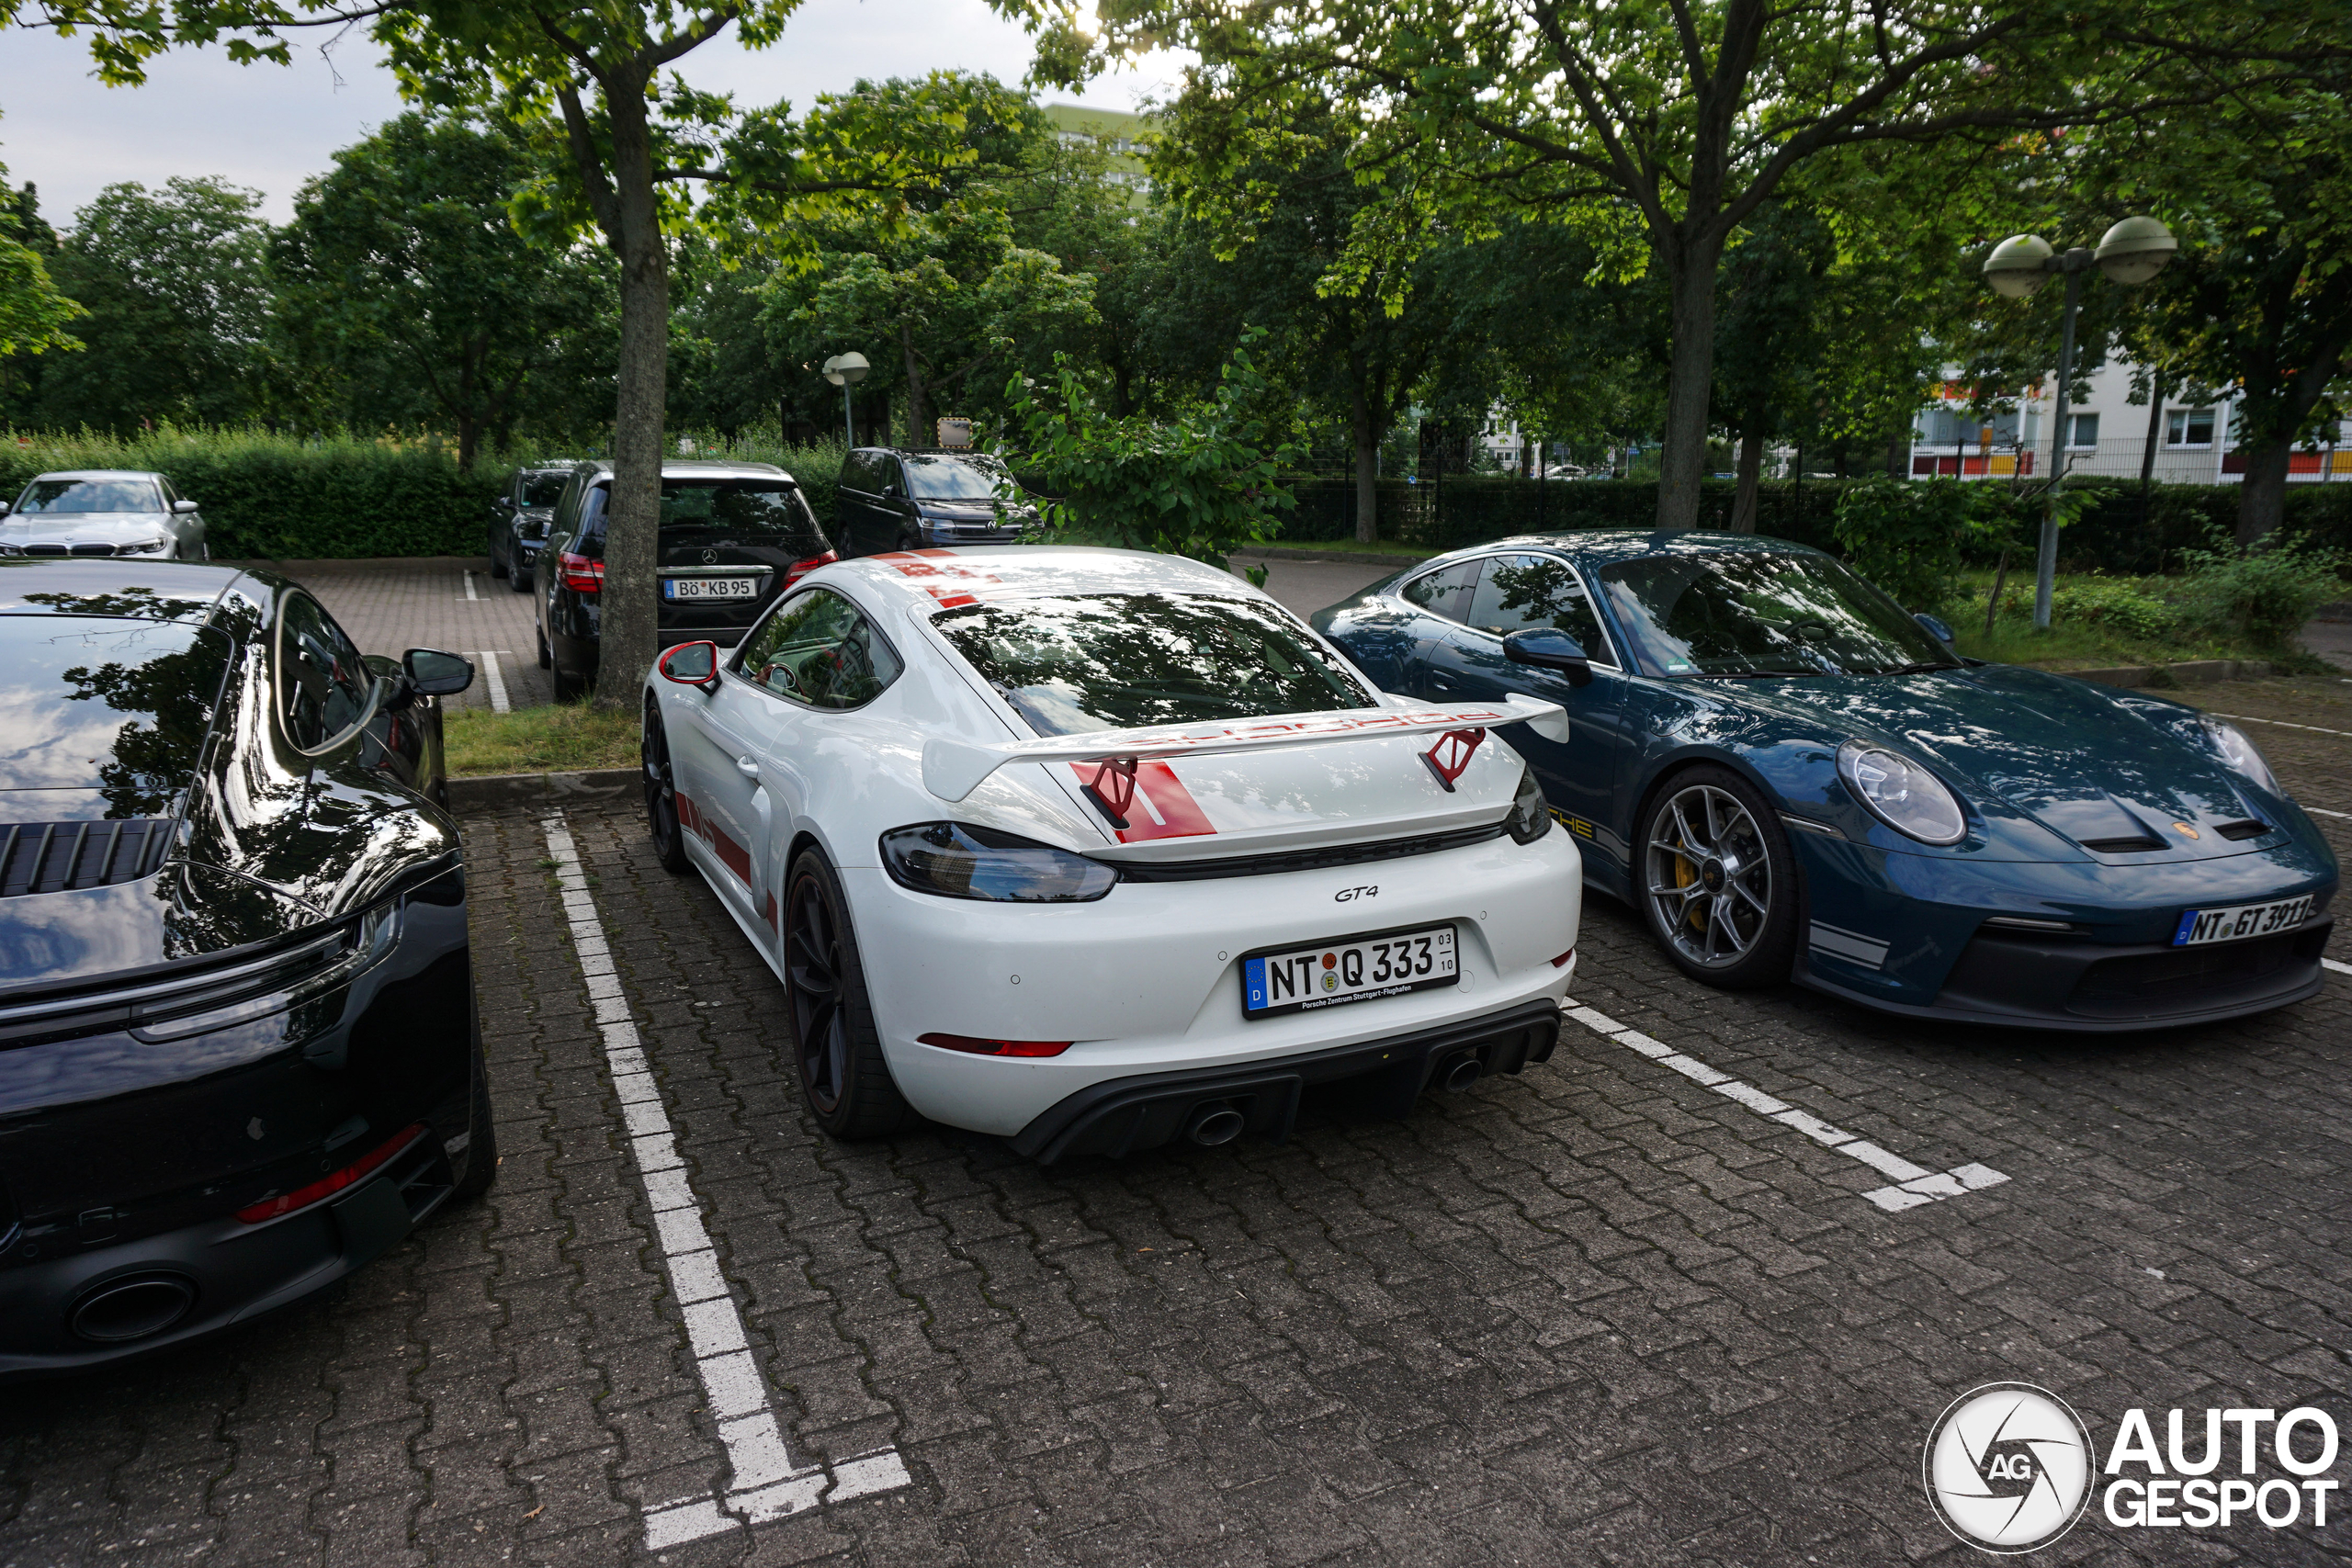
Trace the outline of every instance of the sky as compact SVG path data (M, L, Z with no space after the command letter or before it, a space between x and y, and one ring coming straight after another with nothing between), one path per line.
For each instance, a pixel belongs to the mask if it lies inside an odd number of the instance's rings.
M91 76L85 44L31 29L7 31L7 71L0 78L0 160L13 184L35 183L44 217L61 228L106 185L128 181L155 186L173 175L213 176L265 193L264 216L283 223L303 180L329 167L334 153L402 110L392 79L369 40L355 31L323 59L314 40L299 40L291 66L234 64L219 50L178 51L155 60L144 87L108 89ZM697 89L735 92L740 103L766 105L782 96L805 108L819 92L847 90L860 76L917 75L934 69L965 68L1018 83L1032 59L1027 36L978 0L807 0L776 46L754 53L723 36L684 58L681 71ZM1101 79L1081 95L1053 91L1042 98L1125 110L1152 95L1173 95L1176 67L1147 62L1144 68Z

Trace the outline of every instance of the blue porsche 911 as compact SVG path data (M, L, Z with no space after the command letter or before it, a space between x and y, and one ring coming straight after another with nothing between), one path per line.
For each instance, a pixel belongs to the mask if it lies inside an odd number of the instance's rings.
M1427 560L1315 615L1314 624L1385 689L1430 700L1490 700L1513 691L1563 705L1572 717L1566 743L1507 729L1583 850L1587 882L1632 904L1685 973L1724 988L1795 981L1895 1014L2081 1031L2120 1031L2230 1018L2299 1000L2318 989L2338 870L2331 850L2238 728L2160 696L1958 657L1929 617L1915 617L1831 556L1754 535L1593 531L1510 539Z

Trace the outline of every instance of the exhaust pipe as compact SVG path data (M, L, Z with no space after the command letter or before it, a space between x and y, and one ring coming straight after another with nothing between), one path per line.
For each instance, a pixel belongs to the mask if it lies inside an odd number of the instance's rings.
M1475 1055L1465 1055L1458 1059L1444 1071L1442 1081L1446 1091L1458 1093L1466 1090L1474 1085L1482 1074L1482 1064Z
M1225 1102L1213 1102L1195 1109L1189 1120L1184 1135L1201 1146L1213 1147L1231 1142L1244 1131L1246 1122L1242 1113Z
M176 1273L158 1272L115 1280L89 1294L72 1312L69 1327L83 1339L101 1343L118 1343L146 1337L173 1326L195 1305L197 1292L193 1281Z

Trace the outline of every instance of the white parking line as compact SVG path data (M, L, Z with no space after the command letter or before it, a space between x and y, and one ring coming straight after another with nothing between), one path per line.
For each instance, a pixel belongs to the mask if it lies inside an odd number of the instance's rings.
M464 589L463 599L472 602L479 602L473 572L467 570L462 573Z
M1569 1002L1567 1016L1600 1034L1690 1078L1770 1120L1792 1127L1817 1142L1861 1162L1889 1178L1895 1184L1862 1192L1861 1196L1886 1211L1897 1212L2008 1181L2007 1175L1973 1162L1939 1173L1923 1168L1867 1140L1837 1128L1596 1010Z
M2352 975L2352 965L2337 961L2323 957L2321 961L2324 968L2340 974Z
M2223 713L2217 710L2208 710L2215 716L2234 721L2254 722L2348 738L2352 738L2352 732L2273 719Z
M2307 812L2338 818L2352 819L2352 813L2347 813L2306 806L2302 808Z
M728 1289L628 1008L574 842L560 812L541 821L550 857L555 861L568 929L593 1001L613 1080L669 1276L732 1475L723 1493L660 1506L645 1514L645 1540L650 1551L805 1511L822 1502L839 1502L910 1484L910 1477L896 1449L885 1449L833 1466L796 1465L788 1452L763 1375L751 1351L740 1311Z
M481 661L488 698L493 712L503 714L511 711L508 694L498 661L498 656L495 650L481 650L474 656Z

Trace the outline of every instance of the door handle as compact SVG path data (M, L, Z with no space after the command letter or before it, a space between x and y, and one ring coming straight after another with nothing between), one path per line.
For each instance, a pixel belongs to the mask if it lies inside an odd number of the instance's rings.
M1429 682L1432 689L1440 691L1451 691L1453 686L1453 682L1444 674L1432 671L1428 676Z
M735 761L736 769L745 776L756 780L761 775L758 761L752 757L746 755L738 757Z

